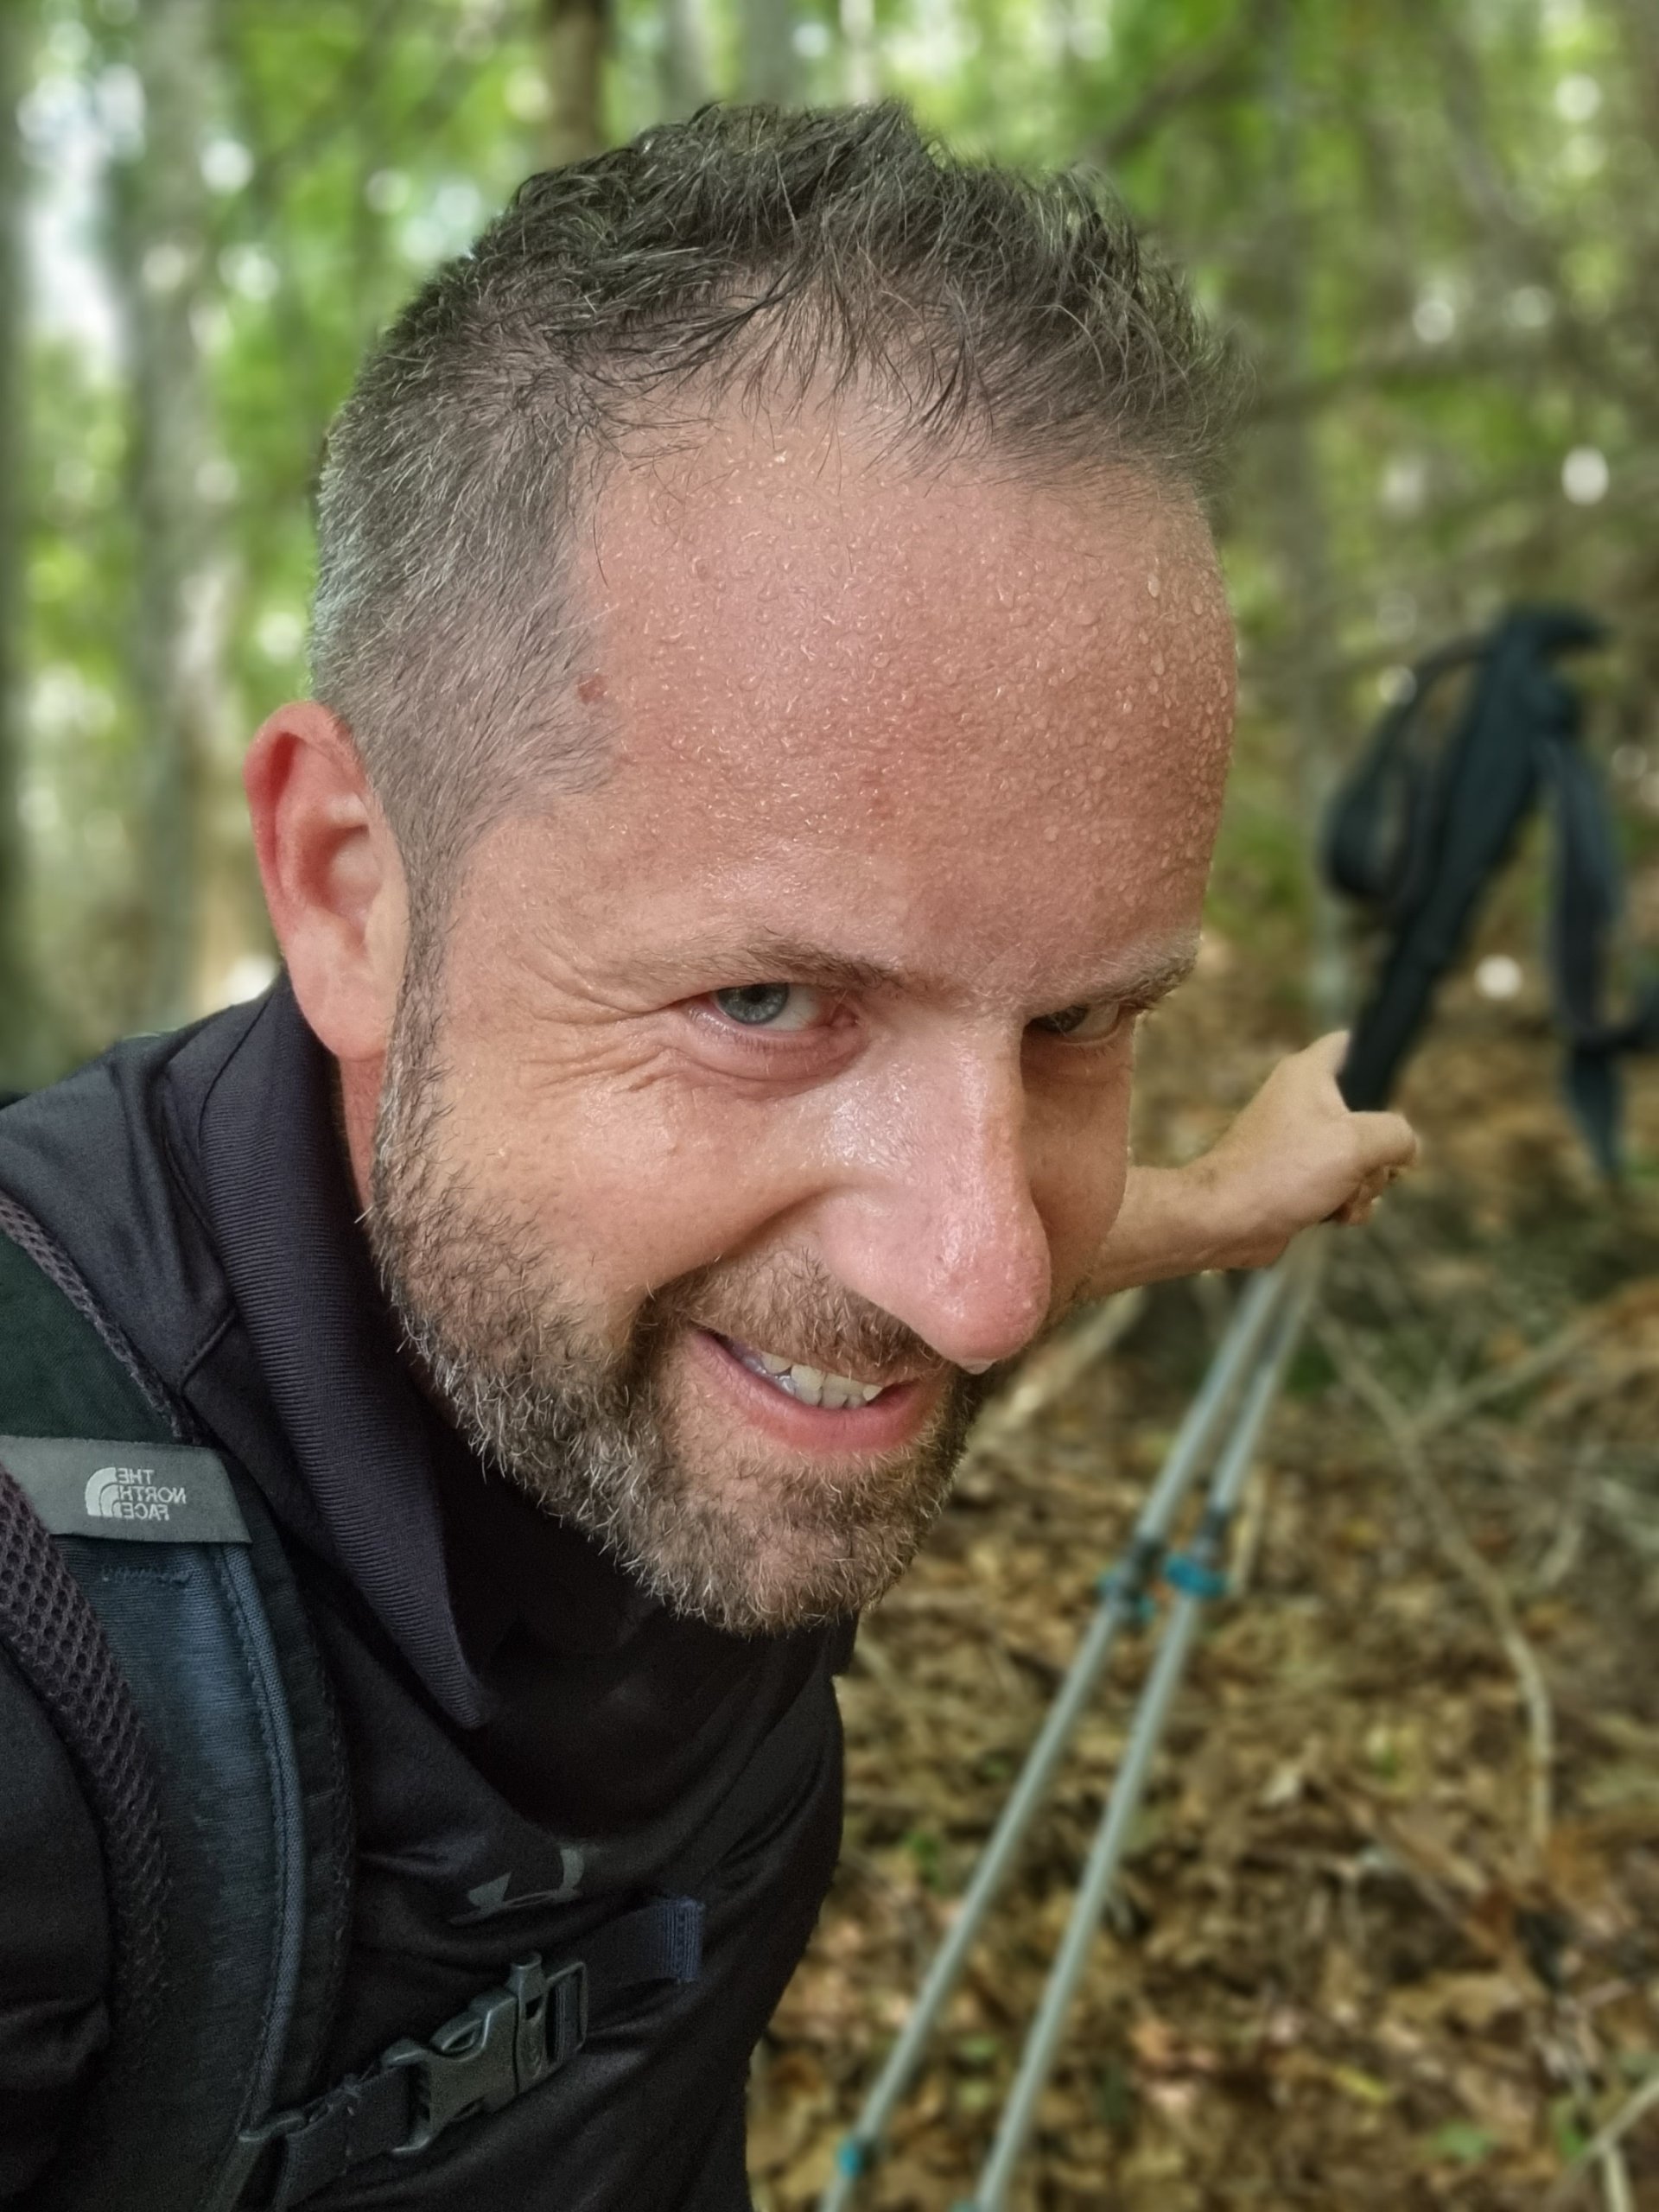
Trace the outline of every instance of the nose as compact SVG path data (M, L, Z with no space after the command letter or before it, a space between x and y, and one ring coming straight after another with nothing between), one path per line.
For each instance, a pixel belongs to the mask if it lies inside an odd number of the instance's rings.
M1052 1296L1049 1235L1035 1203L1026 1153L1026 1107L1018 1062L988 1052L954 1055L930 1077L915 1071L882 1103L885 1141L855 1162L820 1215L819 1235L824 1263L844 1287L892 1314L947 1361L978 1370L1019 1351L1042 1326Z

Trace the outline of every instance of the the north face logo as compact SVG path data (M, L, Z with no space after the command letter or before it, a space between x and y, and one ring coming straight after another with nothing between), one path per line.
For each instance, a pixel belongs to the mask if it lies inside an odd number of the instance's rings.
M172 1508L188 1503L188 1494L184 1487L156 1484L153 1469L107 1466L95 1471L86 1483L85 1506L89 1518L167 1522Z

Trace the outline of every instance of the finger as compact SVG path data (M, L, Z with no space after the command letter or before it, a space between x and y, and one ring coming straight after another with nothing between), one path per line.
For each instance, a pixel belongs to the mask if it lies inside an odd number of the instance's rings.
M1402 1171L1385 1166L1374 1170L1363 1178L1340 1206L1325 1218L1346 1225L1355 1225L1369 1219L1376 1204Z
M1338 1074L1347 1055L1351 1033L1344 1029L1327 1033L1306 1048L1300 1057L1333 1078Z
M1415 1164L1419 1155L1419 1140L1410 1123L1402 1116L1389 1112L1360 1112L1351 1116L1351 1132L1358 1147L1364 1174L1384 1166L1403 1171Z

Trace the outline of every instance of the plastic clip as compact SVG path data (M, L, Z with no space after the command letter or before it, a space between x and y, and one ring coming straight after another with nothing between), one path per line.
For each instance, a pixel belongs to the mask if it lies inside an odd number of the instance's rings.
M1229 1585L1226 1575L1208 1564L1185 1552L1171 1554L1163 1565L1164 1579L1176 1590L1201 1600L1217 1599L1228 1595Z

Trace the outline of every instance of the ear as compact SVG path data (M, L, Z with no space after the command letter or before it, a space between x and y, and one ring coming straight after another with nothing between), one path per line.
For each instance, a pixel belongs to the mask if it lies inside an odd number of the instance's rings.
M280 708L261 728L247 756L244 772L257 858L270 915L299 1006L314 1033L346 1068L379 1062L390 1035L407 944L407 889L397 843L371 790L349 729L325 707L308 701Z

